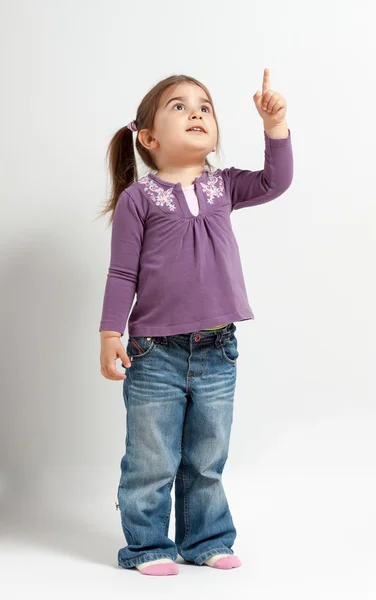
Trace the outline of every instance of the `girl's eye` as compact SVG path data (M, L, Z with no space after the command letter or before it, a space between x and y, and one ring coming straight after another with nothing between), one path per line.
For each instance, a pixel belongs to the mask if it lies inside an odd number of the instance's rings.
M172 107L174 108L178 106L184 106L183 104L179 103L180 104L176 104ZM209 108L206 106L204 105L201 107L206 108L207 111L210 112Z

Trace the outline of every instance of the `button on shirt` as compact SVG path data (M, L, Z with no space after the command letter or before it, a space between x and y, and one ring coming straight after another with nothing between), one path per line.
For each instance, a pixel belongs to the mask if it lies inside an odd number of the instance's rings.
M181 184L164 181L151 172L122 191L116 204L112 226L110 263L105 288L99 331L105 330L118 331L123 335L127 322L130 336L163 336L196 331L225 324L254 318L247 295L238 246L232 227L230 215L233 211L266 203L282 195L290 187L293 176L293 159L290 130L287 138L270 138L264 130L265 149L263 170L253 171L234 167L204 171L189 188L194 192L197 205Z

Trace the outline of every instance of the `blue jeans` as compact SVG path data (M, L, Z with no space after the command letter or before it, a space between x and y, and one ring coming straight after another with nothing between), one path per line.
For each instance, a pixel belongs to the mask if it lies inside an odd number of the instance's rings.
M126 411L126 452L121 461L121 475L118 490L118 506L120 510L122 528L128 545L118 551L118 564L127 569L143 562L162 558L176 560L179 553L184 560L200 565L208 558L218 553L231 554L236 532L221 479L223 469L227 459L232 421L238 352L235 323L231 323L215 331L202 330L186 334L152 337L135 336L128 339L127 352L132 364L128 369L122 362L127 378L123 380L123 394ZM175 542L168 537L171 507L171 489L175 479Z

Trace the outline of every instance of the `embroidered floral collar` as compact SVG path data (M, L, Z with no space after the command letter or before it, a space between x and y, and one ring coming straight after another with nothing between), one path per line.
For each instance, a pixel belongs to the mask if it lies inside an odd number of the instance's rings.
M167 206L171 212L176 211L176 206L175 202L176 198L174 195L175 189L179 188L182 189L182 186L180 182L177 183L167 182L155 175L150 173L142 178L138 182L143 188L145 192L153 201L158 206ZM215 172L204 171L201 176L195 178L195 182L199 182L208 204L214 204L215 199L223 196L224 190L224 182L218 168Z

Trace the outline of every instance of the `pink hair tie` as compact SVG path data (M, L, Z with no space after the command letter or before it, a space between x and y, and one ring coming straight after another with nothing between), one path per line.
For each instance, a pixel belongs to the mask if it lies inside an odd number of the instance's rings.
M133 120L126 126L133 131L137 131L137 127L136 122L137 121Z

